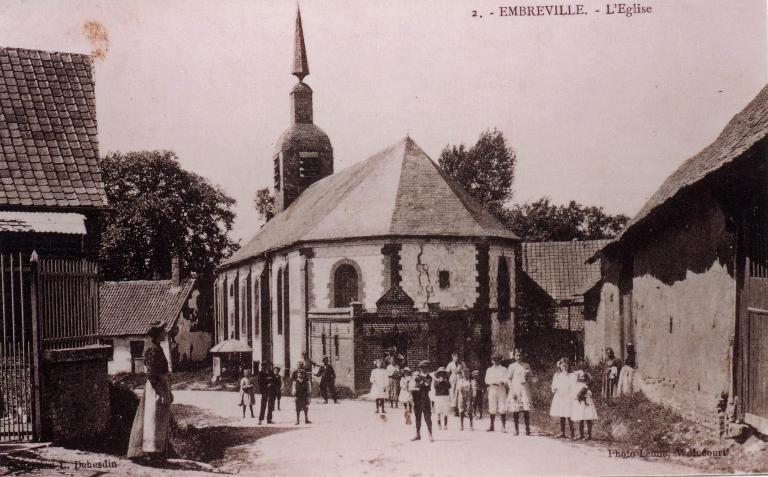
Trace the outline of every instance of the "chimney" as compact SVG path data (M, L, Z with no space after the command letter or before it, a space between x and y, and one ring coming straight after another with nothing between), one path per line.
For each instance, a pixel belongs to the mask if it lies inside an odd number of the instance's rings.
M181 279L182 277L180 259L177 254L171 260L171 281L176 284L180 284Z

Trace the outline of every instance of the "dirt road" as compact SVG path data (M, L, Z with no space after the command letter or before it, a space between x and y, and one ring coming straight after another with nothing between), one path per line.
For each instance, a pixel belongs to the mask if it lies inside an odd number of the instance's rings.
M375 415L372 402L346 401L337 405L313 401L310 410L311 425L294 426L295 416L292 399L283 400L283 410L275 415L275 433L250 444L231 449L222 463L222 469L239 473L264 472L270 475L302 476L356 475L379 476L415 476L520 475L632 475L685 474L697 473L695 469L677 465L664 461L609 457L609 451L586 445L539 436L528 437L486 432L488 418L478 421L475 431L458 431L458 419L450 418L448 431L435 430L435 442L426 441L410 442L415 427L405 425L402 410L389 410L386 421ZM220 416L223 422L209 422L209 425L256 426L256 419L240 419L236 393L189 391L178 391L175 402L196 406L208 410L212 416Z

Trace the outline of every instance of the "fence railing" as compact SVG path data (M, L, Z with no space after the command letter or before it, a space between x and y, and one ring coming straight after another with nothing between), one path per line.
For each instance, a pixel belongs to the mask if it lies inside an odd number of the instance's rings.
M31 257L16 253L0 252L0 442L27 441L39 436L41 428L40 415L40 367L42 351L93 345L98 343L98 270L96 264L85 260L38 258L34 252Z
M49 259L40 259L37 268L37 289L39 290L38 313L43 350L73 348L98 344L98 316L99 312L98 293L98 265L85 260Z

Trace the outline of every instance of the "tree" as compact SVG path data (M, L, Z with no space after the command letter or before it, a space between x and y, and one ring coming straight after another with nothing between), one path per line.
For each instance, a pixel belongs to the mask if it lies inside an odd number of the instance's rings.
M273 218L275 214L275 198L268 188L263 188L256 191L254 199L254 206L260 218L265 222L267 222Z
M512 196L512 185L516 160L516 156L513 150L508 146L502 133L496 129L481 132L476 144L467 150L463 144L456 146L446 146L441 153L439 159L439 165L447 174L456 180L475 198L495 213L500 213L505 204Z
M204 178L181 168L175 153L170 151L143 151L124 153L112 153L103 159L101 165L109 206L104 215L100 261L104 278L110 280L146 279L156 275L169 277L171 257L178 256L184 269L194 273L204 282L212 283L215 267L234 252L239 246L228 237L235 215L232 208L236 202Z
M584 206L574 201L570 201L567 205L553 205L548 197L544 197L534 202L520 205L515 205L502 211L501 216L504 223L524 241L530 242L547 241L589 240L612 238L617 235L630 218L622 214L614 215L607 214L602 207Z

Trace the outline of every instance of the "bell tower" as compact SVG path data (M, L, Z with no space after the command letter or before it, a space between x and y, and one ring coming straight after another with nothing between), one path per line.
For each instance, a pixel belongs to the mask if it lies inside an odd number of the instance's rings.
M313 123L313 89L302 80L309 74L309 69L300 11L297 7L292 74L299 79L290 94L291 126L283 133L277 143L274 158L274 184L276 213L283 212L305 190L315 182L333 173L333 150L328 136Z

